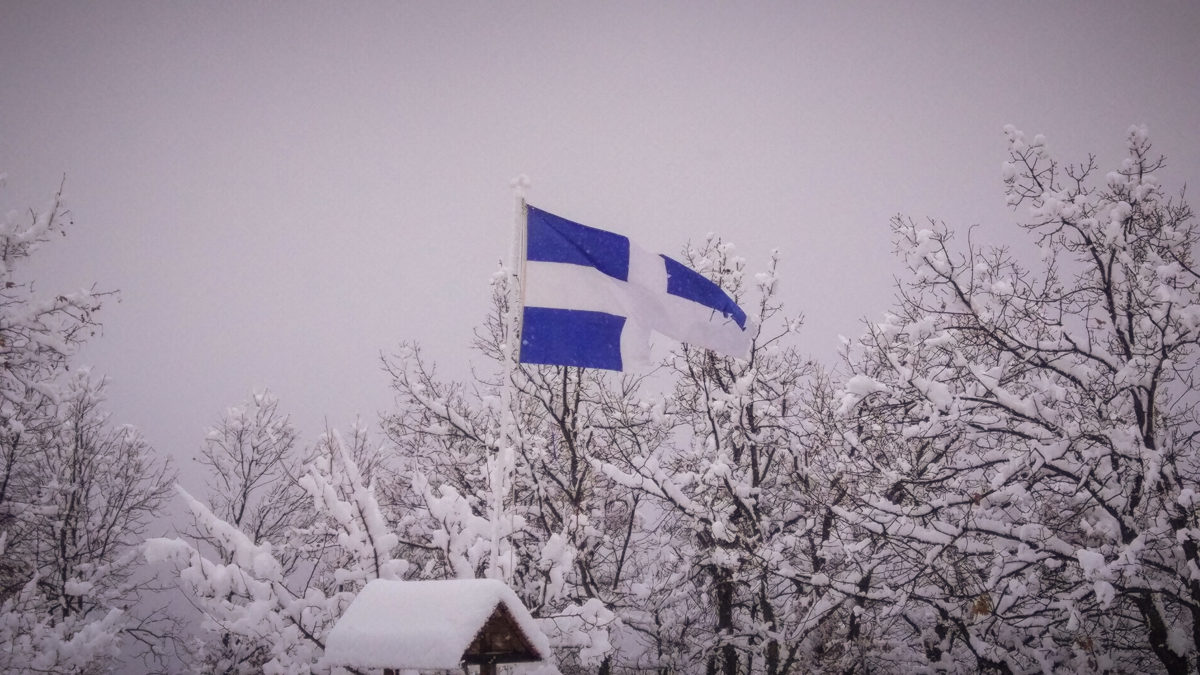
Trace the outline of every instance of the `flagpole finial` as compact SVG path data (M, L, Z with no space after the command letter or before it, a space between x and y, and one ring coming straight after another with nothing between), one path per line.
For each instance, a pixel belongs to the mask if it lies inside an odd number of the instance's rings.
M510 183L517 197L524 199L527 190L531 187L530 177L523 173L512 179L511 183Z

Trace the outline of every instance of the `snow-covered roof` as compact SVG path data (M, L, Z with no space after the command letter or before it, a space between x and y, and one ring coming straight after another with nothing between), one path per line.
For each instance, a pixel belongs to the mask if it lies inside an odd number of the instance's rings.
M548 641L515 593L501 581L489 579L423 581L377 580L368 582L327 636L325 651L326 662L333 665L367 668L458 668L467 650L488 621L498 611L506 613L529 645L543 659L550 654Z

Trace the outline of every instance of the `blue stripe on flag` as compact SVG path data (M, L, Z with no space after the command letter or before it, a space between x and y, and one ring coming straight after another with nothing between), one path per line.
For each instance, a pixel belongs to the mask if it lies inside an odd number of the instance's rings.
M614 370L622 370L621 335L626 319L620 316L600 312L536 307L524 307L520 361L526 363L561 365Z
M667 293L692 301L719 312L727 318L733 318L740 328L745 329L746 323L746 313L715 283L693 270L662 254L668 276Z
M582 225L528 205L527 219L528 223L527 260L534 261L568 263L593 267L608 275L623 281L628 281L629 256L630 242L625 236Z

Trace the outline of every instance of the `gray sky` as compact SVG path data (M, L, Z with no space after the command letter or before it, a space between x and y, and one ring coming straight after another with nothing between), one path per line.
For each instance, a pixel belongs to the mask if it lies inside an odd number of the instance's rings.
M270 386L310 441L325 420L344 428L358 412L371 421L391 403L377 355L403 340L418 340L449 375L465 376L472 330L487 312L488 281L511 238L511 177L526 172L533 180L530 203L580 222L629 234L646 248L670 253L712 231L734 241L754 271L779 247L788 312L808 315L801 346L822 360L832 361L838 334L857 335L860 317L877 317L889 307L894 273L887 221L896 213L982 226L980 237L1010 238L1016 216L1002 204L1003 124L1046 135L1057 157L1074 162L1095 151L1106 172L1119 157L1128 125L1146 123L1157 148L1168 155L1170 190L1200 179L1200 2L967 3L644 2L368 3L56 2L0 0L0 170L10 173L0 201L3 210L44 204L64 174L75 225L66 239L43 251L35 276L46 293L96 284L121 290L122 301L103 310L105 332L80 358L111 377L110 404L118 420L141 426L154 446L179 459L195 454L206 426L255 388Z

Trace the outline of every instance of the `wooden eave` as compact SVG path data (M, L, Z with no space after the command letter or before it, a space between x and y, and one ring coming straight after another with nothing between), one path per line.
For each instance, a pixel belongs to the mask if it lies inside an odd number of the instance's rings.
M533 662L542 660L543 656L534 648L505 605L501 601L496 607L463 654L463 663L470 665Z

